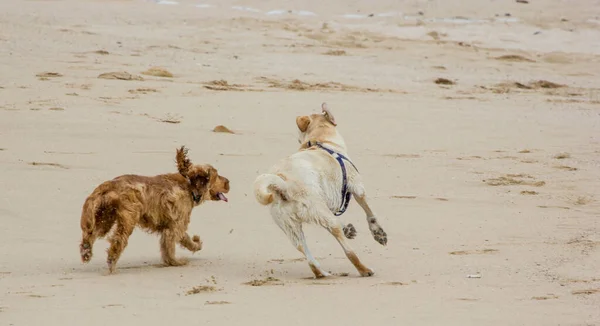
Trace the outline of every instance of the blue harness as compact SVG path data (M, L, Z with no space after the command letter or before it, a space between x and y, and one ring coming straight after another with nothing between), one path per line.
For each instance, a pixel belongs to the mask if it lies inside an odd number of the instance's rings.
M341 207L338 211L334 213L335 216L339 216L343 214L346 210L350 202L352 193L348 189L348 184L346 166L344 160L350 163L358 173L358 170L354 164L345 156L330 149L324 146L319 142L315 142L307 141L307 148L314 146L316 146L324 150L334 157L338 162L341 168L343 178L342 182L342 203Z

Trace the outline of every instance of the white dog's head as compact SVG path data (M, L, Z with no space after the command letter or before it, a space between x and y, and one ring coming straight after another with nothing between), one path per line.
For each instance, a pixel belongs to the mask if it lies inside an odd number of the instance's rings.
M298 116L296 119L296 123L299 131L298 140L300 144L304 147L308 141L315 142L330 143L338 146L345 150L346 146L342 137L338 132L336 128L337 124L333 115L328 108L326 103L322 103L322 114L313 114L306 116Z

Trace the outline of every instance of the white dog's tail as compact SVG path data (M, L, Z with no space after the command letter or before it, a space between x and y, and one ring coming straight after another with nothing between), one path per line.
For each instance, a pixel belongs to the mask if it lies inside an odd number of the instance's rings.
M264 205L268 205L277 200L286 201L289 199L288 189L288 185L285 180L278 176L274 174L262 174L257 177L254 183L254 193L257 200L260 204Z

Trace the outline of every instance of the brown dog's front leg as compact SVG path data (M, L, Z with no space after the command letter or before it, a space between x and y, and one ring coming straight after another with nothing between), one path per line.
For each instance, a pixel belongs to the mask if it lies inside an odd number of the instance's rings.
M161 245L161 250L162 258L165 264L171 266L179 266L187 264L187 261L178 259L175 256L175 246L178 239L175 233L171 230L163 230L160 241Z
M193 252L194 252L198 251L202 249L202 242L199 236L195 235L191 238L188 234L185 234L179 242L181 246Z

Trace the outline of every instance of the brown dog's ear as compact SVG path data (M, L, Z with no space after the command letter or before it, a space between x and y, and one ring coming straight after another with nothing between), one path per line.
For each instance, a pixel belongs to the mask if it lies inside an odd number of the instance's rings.
M335 119L333 115L329 110L326 103L322 103L322 111L325 118L335 126L337 126Z
M299 116L296 118L296 122L298 127L301 132L306 132L307 129L311 121L309 116Z
M213 166L209 165L206 165L206 169L204 170L205 174L204 174L207 179L207 181L209 181L214 178L212 177L217 175L216 170Z
M189 178L188 174L192 164L188 157L187 158L188 149L184 147L186 146L181 146L181 148L177 149L176 154L176 160L178 172L183 176L187 178Z

